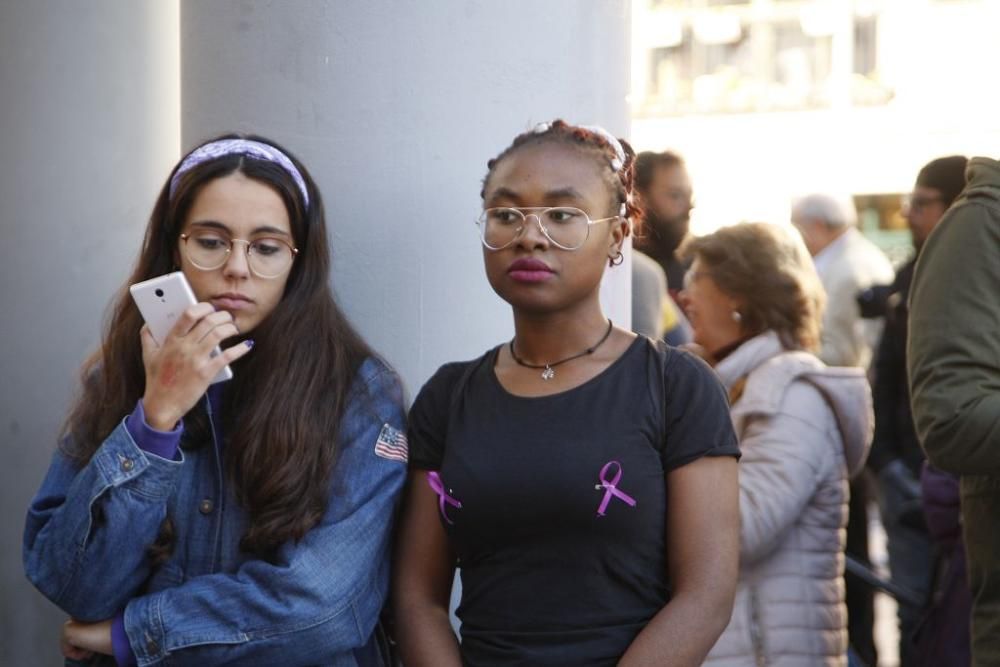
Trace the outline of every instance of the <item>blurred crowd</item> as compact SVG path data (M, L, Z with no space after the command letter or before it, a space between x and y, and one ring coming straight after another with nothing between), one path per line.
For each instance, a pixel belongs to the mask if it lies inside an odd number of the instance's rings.
M815 192L792 201L790 221L742 222L696 238L688 228L695 193L683 158L672 151L638 153L634 186L643 212L633 265L633 330L695 351L714 367L730 394L731 416L740 439L741 567L733 620L709 657L709 664L818 664L848 656L850 665L879 665L874 635L874 595L880 588L898 601L899 665L1000 665L997 525L1000 412L993 407L1000 396L1000 226L997 222L1000 166L992 160L954 155L935 159L918 169L911 193L900 202L914 250L899 267L859 230L853 201L833 193ZM889 577L873 566L867 536L875 519L885 528Z

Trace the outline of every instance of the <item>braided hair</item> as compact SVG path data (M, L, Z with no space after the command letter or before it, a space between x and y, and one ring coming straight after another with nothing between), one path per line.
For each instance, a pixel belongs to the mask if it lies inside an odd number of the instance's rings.
M633 200L635 152L625 139L616 139L622 152L611 142L614 137L601 128L572 125L559 118L549 123L541 123L534 128L516 136L511 144L498 155L487 162L488 171L483 180L480 196L484 199L489 180L495 168L503 159L524 146L548 143L560 143L575 146L599 159L606 167L602 172L607 183L614 195L614 201L624 209L623 217L630 221L639 221L641 211Z

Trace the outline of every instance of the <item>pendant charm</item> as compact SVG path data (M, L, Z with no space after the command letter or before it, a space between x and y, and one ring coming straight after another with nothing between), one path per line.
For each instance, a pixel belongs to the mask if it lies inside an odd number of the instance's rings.
M550 366L546 366L541 375L543 380L547 381L555 376L555 372Z

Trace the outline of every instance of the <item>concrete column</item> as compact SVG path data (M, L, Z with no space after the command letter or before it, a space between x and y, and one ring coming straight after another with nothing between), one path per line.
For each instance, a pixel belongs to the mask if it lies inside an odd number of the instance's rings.
M509 2L432 0L305 3L289 4L231 0L209 3L186 0L181 4L182 74L182 143L186 146L225 130L253 130L274 138L299 155L315 175L325 198L334 247L333 284L342 305L366 338L400 370L412 394L445 361L473 357L513 334L509 308L491 291L485 277L474 221L480 209L479 191L487 160L502 150L514 135L539 121L562 117L572 122L599 123L620 136L628 135L628 1L516 0ZM616 270L618 296L610 296L612 316L625 324L629 319L627 266Z
M99 340L100 323L109 300L127 276L156 193L179 150L179 97L178 8L175 0L141 2L35 0L0 3L0 226L0 298L3 345L0 349L0 424L4 463L0 477L0 665L61 665L57 634L65 617L32 588L23 575L20 546L25 509L39 486L55 446L57 433L77 384L77 368Z

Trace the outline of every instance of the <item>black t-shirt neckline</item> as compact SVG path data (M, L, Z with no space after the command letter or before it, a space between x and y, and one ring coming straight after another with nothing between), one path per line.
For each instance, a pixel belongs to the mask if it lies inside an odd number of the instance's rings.
M504 396L515 400L526 401L536 401L570 396L576 391L585 389L590 385L599 381L612 372L639 347L645 336L638 334L625 350L604 369L592 377L578 385L555 393L536 396L526 396L513 393L503 386L496 373L496 364L500 350L506 343L498 345L490 352L489 363L489 372L490 380Z

